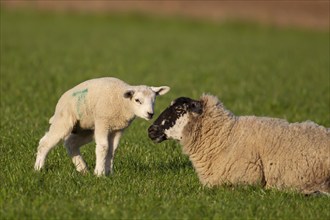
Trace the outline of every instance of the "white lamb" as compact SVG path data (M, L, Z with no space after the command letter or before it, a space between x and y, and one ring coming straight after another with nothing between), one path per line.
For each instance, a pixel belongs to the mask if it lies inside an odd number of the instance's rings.
M189 156L202 184L209 186L225 184L260 184L266 187L285 188L293 189L307 194L316 192L330 193L330 129L318 125L312 122L294 123L289 123L285 120L265 117L245 116L236 116L226 109L216 97L205 94L199 101L183 97L177 99L165 110L161 114L149 129L149 137L155 141L160 142L170 138L179 140L183 147L183 151Z
M90 142L95 138L96 146L96 166L94 172L96 176L107 175L112 172L114 154L124 129L127 128L136 116L144 119L149 120L153 117L155 99L157 95L164 95L171 89L167 86L155 87L151 87L143 85L135 86L129 85L118 79L110 77L105 77L86 81L65 92L58 101L54 115L50 120L50 126L49 131L41 139L39 143L36 161L34 166L35 170L40 170L44 165L47 154L60 140L65 139L64 144L78 172L87 172L87 166L80 153L79 147Z

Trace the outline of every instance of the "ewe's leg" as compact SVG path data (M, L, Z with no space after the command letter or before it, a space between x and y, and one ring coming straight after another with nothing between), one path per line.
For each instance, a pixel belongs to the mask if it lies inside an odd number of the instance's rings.
M86 172L87 170L87 166L80 153L80 147L92 141L93 139L93 131L89 130L88 131L86 130L87 131L82 131L76 134L71 133L67 139L66 139L64 144L70 157L72 158L72 161L75 166L77 171L80 172Z
M50 150L55 147L58 142L68 136L71 131L73 127L73 123L63 117L63 120L60 120L56 119L52 125L50 127L49 132L46 133L40 140L38 148L36 161L34 167L35 170L39 170L44 166L45 160L46 157Z
M122 131L118 131L116 132L110 133L108 138L109 142L109 151L106 158L106 172L112 173L113 171L113 163L116 147L117 149L122 133Z
M96 152L96 164L94 172L94 174L98 176L107 175L109 171L106 171L106 161L107 155L109 151L109 144L108 137L109 131L106 125L102 122L95 122L95 132Z

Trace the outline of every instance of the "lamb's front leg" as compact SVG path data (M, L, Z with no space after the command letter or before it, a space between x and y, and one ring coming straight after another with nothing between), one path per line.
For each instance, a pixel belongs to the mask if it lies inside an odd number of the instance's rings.
M96 152L96 164L94 172L95 175L100 176L104 175L108 175L109 173L108 169L106 169L106 159L109 152L109 139L108 141L109 130L105 124L101 123L96 123L95 126L95 132Z
M106 171L110 172L111 174L113 171L113 162L116 148L118 147L121 136L123 131L121 130L122 131L117 131L109 134L109 139L108 137L109 143L109 152L106 159Z

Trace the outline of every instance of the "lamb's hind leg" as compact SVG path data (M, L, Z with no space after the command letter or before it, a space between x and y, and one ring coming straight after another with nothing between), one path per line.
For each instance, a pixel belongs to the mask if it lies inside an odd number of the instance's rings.
M40 139L38 148L37 153L36 161L34 167L35 170L40 170L44 165L46 157L50 150L55 147L58 142L68 136L72 130L74 124L73 121L65 117L59 117L61 118L56 118L51 125L48 132Z
M93 131L91 130L84 130L77 133L71 133L67 139L66 139L64 144L67 149L67 151L72 160L72 161L75 166L77 171L79 172L83 172L83 173L87 172L87 166L80 153L80 147L92 141L93 139Z

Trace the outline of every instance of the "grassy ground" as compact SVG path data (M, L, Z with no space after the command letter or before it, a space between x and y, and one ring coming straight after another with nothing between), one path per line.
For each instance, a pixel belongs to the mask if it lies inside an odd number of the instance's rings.
M172 219L330 219L330 198L305 197L296 193L262 189L257 187L221 187L210 189L201 187L188 158L181 154L180 145L171 141L156 145L148 139L146 130L150 123L137 118L123 136L115 160L115 175L105 178L97 178L90 174L83 176L76 172L62 145L56 148L49 154L45 169L39 173L32 171L38 142L48 128L48 118L52 115L57 100L64 91L84 80L102 76L115 76L133 84L168 85L172 87L171 93L157 99L156 110L157 116L175 97L184 96L198 98L204 91L218 96L230 110L239 115L250 114L285 118L290 121L312 120L325 126L330 127L329 104L330 97L329 72L329 32L314 32L291 29L281 29L238 23L215 24L172 19L151 18L139 16L106 16L51 14L28 11L15 12L1 10L1 78L0 195L0 219L115 219L120 218L151 219L155 218ZM90 144L81 150L92 171L95 163L94 145Z

